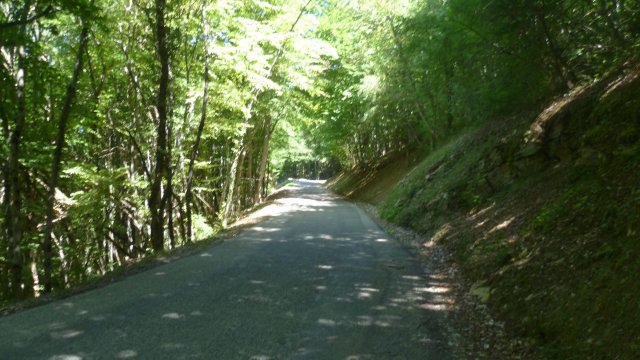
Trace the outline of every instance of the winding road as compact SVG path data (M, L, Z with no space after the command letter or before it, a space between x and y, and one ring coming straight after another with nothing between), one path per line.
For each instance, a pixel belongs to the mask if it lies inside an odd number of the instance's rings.
M198 253L126 278L105 287L5 317L0 319L0 359L350 359L453 359L443 324L444 315L437 305L437 280L423 274L419 265L406 250L379 228L361 209L332 195L315 182L299 180L287 195L261 211L272 213L270 218L244 231L237 237Z

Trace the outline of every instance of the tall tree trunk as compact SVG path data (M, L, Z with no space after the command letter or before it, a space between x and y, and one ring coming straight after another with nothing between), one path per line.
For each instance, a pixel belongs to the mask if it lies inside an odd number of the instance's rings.
M244 151L244 144L243 146L244 139L241 139L240 147L237 152L233 160L228 174L228 178L225 184L225 191L223 195L222 216L222 225L226 226L228 220L232 212L233 205L235 192L236 181L239 165L241 163L242 155Z
M5 206L7 203L7 189L6 187L10 180L8 169L8 154L5 150L5 146L2 146L2 155L1 153L2 162L3 198L1 200L3 208L2 209L2 213L4 218L0 223L3 231L7 228L6 219L7 214ZM6 298L9 293L9 278L7 268L5 263L0 263L0 298ZM10 146L10 134L7 115L4 108L0 106L0 117L2 125L2 140L5 144L8 152ZM4 236L0 236L0 254L5 255L8 248L6 241L8 237ZM5 80L4 75L1 80ZM10 81L7 77L6 81Z
M166 190L164 196L167 198L163 201L166 205L167 217L167 224L169 239L170 248L174 249L176 244L175 239L173 208L174 209L173 203L174 201L173 178L172 158L173 128L173 121L168 121L168 138L169 140L167 146L167 162L168 166Z
M76 92L78 79L83 67L83 56L88 37L89 25L89 21L84 21L82 27L75 65L72 77L68 85L64 103L60 114L51 171L48 187L48 191L45 232L42 246L44 255L44 261L43 265L44 273L44 292L49 293L52 289L52 233L54 216L55 194L60 171L60 167L65 140L66 131L71 108Z
M7 187L11 179L8 168L9 160L9 153L11 133L9 130L9 115L5 107L0 106L0 118L2 121L2 141L5 146L0 146L2 149L0 154L0 158L2 162L2 200L2 213L3 217L0 221L0 225L3 233L0 237L0 255L6 259L8 258L7 254L8 246L6 234L7 222L7 218L6 208L8 197L8 191ZM0 298L6 298L9 293L9 277L7 264L3 263L0 266ZM13 82L10 74L6 73L3 66L0 70L0 81ZM10 98L10 96L0 89L0 97L6 98Z
M200 143L207 115L209 76L209 55L208 46L209 26L206 20L205 13L205 8L202 11L202 22L204 37L205 58L204 65L202 108L200 120L197 131L196 139L191 152L189 162L187 175L186 190L185 194L186 216L187 227L186 232L187 242L191 242L193 237L192 232L192 187L194 168L195 159L199 150Z
M446 110L446 115L447 133L451 134L453 129L453 123L454 119L453 112L453 88L452 84L453 74L453 61L450 59L445 59L445 63L443 65L445 81L444 88L445 86ZM451 53L451 44L449 34L445 34L444 43L446 53L449 54Z
M243 182L241 188L241 211L252 206L249 203L249 197L254 198L251 196L254 179L254 159L253 157L256 152L256 148L258 144L255 139L251 142L251 146L248 150L247 157L248 155L246 176L243 178ZM254 134L255 137L258 134Z
M271 121L271 117L267 116L264 126L264 136L262 145L260 162L259 166L257 182L254 195L254 203L262 202L263 187L265 184L265 173L269 157L269 149L270 141L272 133Z
M19 162L21 141L26 119L26 97L25 90L26 68L26 50L24 45L20 45L17 50L17 62L18 66L15 76L17 106L14 125L9 138L9 151L4 181L4 199L5 221L8 244L7 254L11 277L11 297L19 299L22 295L22 284L23 256L21 248L22 234L20 179L20 173ZM27 21L31 1L26 1L23 9L22 20ZM21 32L26 37L26 22L21 25Z
M156 147L155 160L155 166L149 201L149 206L151 214L151 227L150 232L151 244L154 251L162 251L164 248L164 219L165 207L163 203L166 198L162 196L162 183L168 172L167 151L167 104L169 80L169 54L167 46L167 30L165 24L165 0L155 0L156 30L157 53L160 63L160 72L159 87L157 101L157 113L158 123Z

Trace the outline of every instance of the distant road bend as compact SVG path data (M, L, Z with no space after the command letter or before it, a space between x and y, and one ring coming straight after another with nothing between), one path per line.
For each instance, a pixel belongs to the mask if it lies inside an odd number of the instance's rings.
M453 359L441 321L444 315L432 304L438 296L428 291L435 280L422 273L419 266L406 251L381 230L362 210L333 196L315 182L299 180L288 196L265 209L278 214L246 230L240 236L196 254L127 278L105 287L9 316L0 319L0 359L376 359Z

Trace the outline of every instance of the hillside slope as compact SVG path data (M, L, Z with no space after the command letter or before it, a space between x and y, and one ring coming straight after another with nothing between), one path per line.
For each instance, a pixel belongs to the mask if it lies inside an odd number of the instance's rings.
M327 181L326 186L330 188L334 191L353 200L370 203L376 205L383 201L405 175L419 163L419 157L415 156L408 156L404 153L402 154L392 154L377 164L373 164L365 169L351 169L347 171L343 171Z
M550 104L539 113L525 114L468 131L433 152L395 186L378 205L383 218L418 231L430 242L442 244L450 249L466 277L476 290L480 287L488 297L483 299L497 318L505 322L512 333L529 341L539 350L541 357L552 359L640 359L640 284L635 278L640 270L640 73L635 71L613 79L603 80L577 89ZM349 187L339 181L332 188L339 190ZM358 193L367 193L365 186Z

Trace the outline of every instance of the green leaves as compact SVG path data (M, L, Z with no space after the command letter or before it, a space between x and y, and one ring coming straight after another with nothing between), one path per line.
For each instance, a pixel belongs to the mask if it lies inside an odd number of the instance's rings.
M177 224L166 233L183 227L187 160L195 153L193 178L195 226L209 235L225 202L232 201L239 211L261 198L269 171L276 173L328 159L338 160L345 166L366 165L391 153L428 148L475 122L488 121L530 108L569 86L603 75L637 56L640 8L636 2L584 2L500 0L400 1L383 0L313 1L303 10L307 0L255 0L173 1L166 5L170 78L167 128L172 186L168 209ZM79 79L76 104L71 114L60 191L74 199L67 217L56 224L54 232L62 237L87 239L76 252L97 263L146 253L149 215L145 201L154 168L151 158L156 151L158 82L160 75L152 1L107 0L101 2L61 0L33 1L23 17L24 0L0 6L0 43L3 61L0 65L0 117L3 122L3 155L9 152L7 135L14 129L17 112L18 47L25 46L26 124L19 155L26 218L30 219L25 242L37 243L43 215L43 179L47 178L61 101L75 65L80 24L89 18L93 24L84 56L85 68ZM204 122L199 151L193 150L203 112ZM206 61L208 65L207 103L203 101ZM105 255L105 240L119 249ZM102 264L102 271L114 264Z

